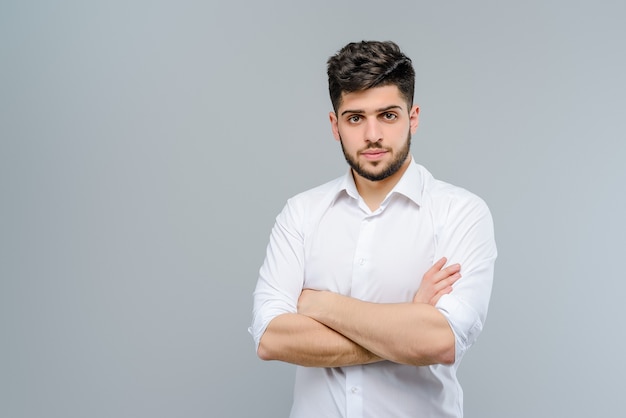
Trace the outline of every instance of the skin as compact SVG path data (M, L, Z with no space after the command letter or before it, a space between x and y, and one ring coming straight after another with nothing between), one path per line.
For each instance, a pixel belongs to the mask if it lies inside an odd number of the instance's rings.
M337 113L331 112L329 116L333 134L336 140L340 142L346 159L351 166L358 191L371 210L377 209L382 201L398 182L410 164L408 149L411 135L416 132L419 122L419 109L417 105L409 106L394 84L362 91L343 94ZM404 154L404 158L397 170L383 179L373 180L369 178L381 175ZM361 170L355 170L355 165L359 166ZM358 173L362 170L366 175Z
M411 303L397 304L374 304L324 291L304 289L298 302L298 312L279 315L271 321L260 342L258 356L264 360L277 360L309 367L337 367L371 363L384 360L413 365L448 364L454 362L454 338L445 318L433 307L442 295L450 293L455 282L461 277L459 263L444 267L447 258L441 258L424 275L420 286ZM347 302L348 306L340 306Z
M415 302L411 303L383 304L367 302L330 292L305 289L301 294L298 304L298 313L314 319L341 334L381 359L389 360L397 363L421 366L436 364L452 364L454 360L454 336L445 318L433 305ZM443 263L441 259L431 270L439 281L430 283L433 290L439 286L449 288L448 283L458 280L460 266L455 265L446 271L436 271L436 266ZM435 302L441 297L423 290L417 293Z
M305 366L332 367L371 363L383 360L419 366L435 364L450 364L454 362L455 350L454 335L446 319L434 306L441 296L452 291L452 284L460 278L460 265L456 264L444 268L447 260L443 258L435 263L422 279L420 287L410 303L383 304L367 302L331 292L304 289L299 297L297 313L279 315L271 321L261 339L257 355L264 360L278 360ZM417 131L419 107L408 105L394 84L343 95L337 113L330 112L331 126L335 139L341 142L345 157L351 167L358 191L370 209L375 210L404 174L410 162L410 155L407 151L410 143L410 135Z

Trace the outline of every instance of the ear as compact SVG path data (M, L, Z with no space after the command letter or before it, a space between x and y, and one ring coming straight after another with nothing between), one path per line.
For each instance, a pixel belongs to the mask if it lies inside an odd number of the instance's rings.
M419 107L415 104L410 110L409 114L410 118L410 131L412 135L416 132L419 122Z
M331 127L335 140L340 141L340 137L338 127L338 120L336 114L333 112L329 112L329 116Z

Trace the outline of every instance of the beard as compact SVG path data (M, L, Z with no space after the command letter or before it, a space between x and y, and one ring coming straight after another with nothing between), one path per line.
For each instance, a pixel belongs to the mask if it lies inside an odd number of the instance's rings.
M398 154L394 155L392 161L387 164L381 171L374 172L363 167L356 158L348 154L345 149L340 134L339 136L342 150L345 158L352 170L362 177L372 181L380 181L389 177L398 172L406 160L410 152L411 134L409 132L404 146L398 150ZM369 146L361 151L368 149L383 149L382 145L377 142L369 144ZM385 164L380 162L379 162L374 165ZM386 151L391 151L388 147Z

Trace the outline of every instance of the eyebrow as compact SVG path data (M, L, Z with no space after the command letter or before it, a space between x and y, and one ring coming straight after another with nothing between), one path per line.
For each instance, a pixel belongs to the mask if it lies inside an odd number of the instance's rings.
M386 107L377 109L376 108L375 113L380 113L388 111L394 109L398 109L402 110L402 107L398 105L391 105ZM341 113L341 117L342 116L348 113L359 114L367 113L364 111L366 110L356 109L354 110L348 109Z

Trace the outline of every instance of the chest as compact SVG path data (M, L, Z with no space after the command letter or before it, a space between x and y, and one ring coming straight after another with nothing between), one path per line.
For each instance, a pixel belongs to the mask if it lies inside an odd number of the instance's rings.
M306 238L305 253L305 287L320 290L328 290L364 300L381 303L402 302L411 301L419 286L423 275L433 264L436 249L433 224L430 216L417 206L408 207L389 207L377 214L366 214L357 208L338 210L330 209L322 216Z

